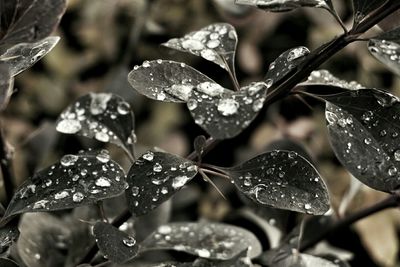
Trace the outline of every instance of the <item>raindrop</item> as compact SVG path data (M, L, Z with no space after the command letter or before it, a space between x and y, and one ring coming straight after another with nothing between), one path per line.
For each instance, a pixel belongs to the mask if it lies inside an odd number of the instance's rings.
M395 166L391 166L390 168L389 166L388 173L391 177L392 176L396 175L398 171L396 167Z
M138 196L139 194L139 187L135 186L133 186L131 190L133 196Z
M209 250L202 248L203 249L198 249L197 252L198 256L205 258L211 257L210 256L211 254Z
M175 189L179 188L186 184L186 183L189 179L189 177L185 176L176 176L178 177L174 177L172 184L172 187Z
M225 98L220 100L217 106L217 110L224 116L230 116L236 114L239 108L239 104L236 100L229 98Z
M132 247L136 244L136 240L132 237L127 237L129 238L125 238L122 240L123 244L127 246L128 247Z
M105 134L107 133L101 132L97 132L95 135L95 139L97 139L99 141L104 142L108 142L110 138L109 135Z
M130 111L130 105L126 102L125 101L121 101L119 104L118 102L117 111L120 115L125 115L129 113Z
M84 199L84 195L80 192L75 192L77 193L74 193L72 198L73 202L80 202Z
M57 200L67 198L65 197L69 196L69 193L66 191L63 191L56 193L54 196L55 199Z
M104 177L99 177L101 178L96 179L95 184L96 186L103 187L109 187L111 186L111 182L108 178Z
M169 226L167 225L163 225L159 227L158 230L159 233L164 235L169 234L172 232L172 228Z
M309 52L309 50L305 47L299 47L292 49L288 54L287 59L289 62L304 56L308 54Z
M101 153L97 154L96 159L103 163L105 163L109 162L110 158L110 154L109 156L108 152L104 152L102 151Z
M189 99L187 103L187 106L189 110L193 110L197 108L198 104L196 100L192 99Z
M74 165L77 160L78 160L78 156L70 154L67 154L62 157L60 161L61 165L65 166L69 166Z
M395 150L394 153L394 158L396 161L400 161L400 150Z
M59 132L67 134L72 134L76 133L80 131L82 127L80 122L78 120L64 119L57 123L56 130Z
M145 160L150 161L152 161L154 157L154 153L150 151L147 152L142 156Z
M184 49L193 50L201 50L205 47L204 46L201 41L191 39L187 39L182 42L182 46Z
M153 167L153 171L156 172L161 172L162 170L162 165L161 165L158 163L156 163Z
M111 99L112 95L113 94L105 93L100 93L96 94L91 92L90 97L91 95L90 112L94 115L98 115L103 113L107 108L108 101Z
M310 210L311 209L311 205L309 204L305 204L304 207L305 210Z

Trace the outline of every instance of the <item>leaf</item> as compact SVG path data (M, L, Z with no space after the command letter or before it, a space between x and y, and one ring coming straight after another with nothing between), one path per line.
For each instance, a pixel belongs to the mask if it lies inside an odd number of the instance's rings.
M329 208L329 197L327 189L317 170L303 157L292 151L274 150L257 156L237 166L224 169L232 179L238 190L258 204L267 205L276 208L284 209L317 215L326 213Z
M261 245L254 234L242 228L230 225L219 223L188 223L183 222L179 223L171 223L161 226L151 235L140 244L143 251L150 250L170 249L172 250L181 251L198 256L203 258L225 260L233 258L239 253L246 249L249 249L249 257L253 258L261 253Z
M96 222L93 228L93 233L96 240L97 245L106 258L115 263L121 264L133 258L137 255L138 251L138 246L136 242L135 238L119 230L112 225L104 222Z
M13 261L5 258L0 258L0 266L5 267L19 267L19 265Z
M283 260L277 262L272 266L277 267L316 267L314 266L323 267L338 267L340 266L332 262L319 257L301 253L297 254L294 254L289 256Z
M268 85L262 82L253 83L243 88L239 91L234 91L228 90L215 83L205 82L195 87L192 92L187 103L187 107L196 123L211 135L214 139L222 139L231 138L237 135L250 124L262 108L264 103Z
M270 87L275 84L279 83L284 79L290 74L295 71L298 66L304 61L306 57L310 52L308 48L303 46L299 46L285 51L276 59L271 63L264 79L265 83Z
M365 88L365 87L355 81L351 81L349 82L345 80L342 80L338 78L333 75L327 70L316 70L310 73L310 75L306 81L299 84L301 86L328 86L337 87L345 89L353 90Z
M9 64L10 68L10 75L15 76L30 67L42 58L53 49L58 42L61 37L48 37L35 43L20 43L15 45L8 49L5 53L0 56L1 61Z
M0 254L1 254L5 253L12 244L16 242L20 234L17 226L12 225L8 225L1 228L0 229Z
M353 19L354 21L354 25L358 24L367 16L373 11L375 10L384 4L388 0L353 0L353 11L354 15Z
M197 267L252 267L254 266L251 261L249 257L247 257L247 249L239 253L232 258L227 260L211 260L207 259L199 258L189 265L186 266Z
M377 190L388 192L395 190L400 184L400 150L398 139L400 131L400 123L399 119L400 109L399 99L395 96L383 91L375 89L362 89L329 96L319 96L327 101L326 106L326 117L328 124L328 129L331 145L338 159L350 172L355 177L365 184Z
M235 4L246 5L257 6L257 7L266 11L275 12L284 12L293 10L302 7L308 7L323 8L329 10L333 10L333 6L331 0L271 0L267 1L263 0L235 0Z
M391 70L398 75L400 75L400 27L399 27L389 31L381 34L375 37L370 39L368 43L368 47L371 54L377 59Z
M19 213L57 210L73 208L79 206L93 204L100 200L114 197L124 192L126 183L124 171L117 163L110 159L108 152L103 151L98 153L92 152L83 152L77 155L66 155L57 163L40 171L25 181L18 189L14 195L7 209L3 219Z
M81 97L63 111L58 118L56 127L57 131L67 134L77 134L103 142L108 142L116 144L131 153L136 139L134 131L134 115L130 107L129 103L125 102L121 97L110 93L91 93Z
M9 64L1 63L0 61L0 111L4 110L7 106L9 102L11 96L13 92L14 83L14 79L11 76L10 69L8 65Z
M48 36L57 26L66 8L66 0L0 0L0 11L2 15L0 26L0 44L15 44L27 42L35 42Z
M216 23L207 26L197 31L191 32L180 38L174 38L161 45L177 50L190 53L199 56L216 64L222 68L234 72L234 64L236 48L238 39L237 38L237 34L234 27L227 23Z
M138 216L143 215L153 210L168 199L178 191L197 174L197 167L193 162L172 154L161 152L156 152L148 151L137 159L130 169L127 177L127 181L129 186L126 190L126 195L128 203L129 209L134 216Z
M184 63L164 60L159 60L153 61L144 61L141 66L135 66L133 70L128 74L128 79L132 87L140 93L152 99L167 102L172 102L183 103L187 101L191 93L193 87L205 82L214 83L214 81L200 72L189 66Z

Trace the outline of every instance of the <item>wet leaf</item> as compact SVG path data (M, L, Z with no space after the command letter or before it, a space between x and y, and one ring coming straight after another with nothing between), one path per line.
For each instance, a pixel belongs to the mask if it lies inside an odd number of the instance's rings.
M181 38L174 38L163 44L163 45L167 47L196 55L212 62L229 71L229 69L234 73L234 64L237 41L237 34L234 27L232 25L225 23L216 23L207 26L199 30L187 34Z
M144 215L157 207L162 203L167 200L179 190L197 174L197 167L193 162L172 154L160 152L148 151L137 159L130 169L127 176L127 180L129 187L125 190L130 212L136 216Z
M316 267L314 266L323 267L339 267L339 265L325 259L318 257L306 254L298 253L300 254L293 254L289 256L283 260L277 262L272 266L277 267Z
M125 189L126 184L124 171L117 163L110 159L108 152L103 151L99 152L83 152L77 155L66 155L57 163L40 171L25 181L18 189L14 195L7 209L3 219L19 213L29 212L48 211L73 208L79 206L93 204L100 200L114 197L121 194Z
M30 67L42 58L53 49L58 42L60 38L58 37L48 37L35 43L20 43L15 45L8 49L5 53L0 56L0 61L7 63L10 67L10 75L15 76Z
M10 68L8 64L2 63L0 61L0 111L4 110L7 106L9 102L11 96L13 92L14 79L11 77Z
M329 86L352 90L361 89L365 87L355 81L351 81L349 82L345 80L342 80L338 78L333 75L327 70L316 70L311 73L307 80L307 81L301 83L298 85L305 86Z
M270 87L275 84L280 83L284 79L291 73L295 71L298 66L304 61L306 57L310 52L308 48L303 46L299 46L288 50L284 52L269 65L269 68L264 79L265 83Z
M133 258L137 255L138 251L138 246L135 239L127 234L119 230L112 225L104 222L97 222L93 228L93 233L96 240L97 245L105 257L111 261L117 263L121 264Z
M231 259L244 250L249 249L248 255L251 259L261 253L261 245L254 234L242 228L230 225L219 223L172 223L161 226L151 235L145 240L141 244L143 250L153 250L168 249L186 252L203 258L224 260Z
M125 102L121 97L110 93L91 93L81 97L68 107L60 115L56 127L57 131L67 134L76 134L95 139L102 142L108 142L116 144L120 146L130 153L133 149L136 138L134 131L134 115L130 107L129 103Z
M246 5L257 6L257 7L266 11L277 12L283 12L290 11L302 7L309 7L322 8L330 10L333 10L333 6L331 0L271 0L267 1L263 0L235 0L235 4Z
M254 201L259 204L266 205L276 208L284 209L317 215L326 213L330 206L329 201L329 197L327 189L317 170L303 157L292 151L275 150L260 155L234 167L225 169L234 182L239 191Z
M365 184L377 190L388 192L397 189L400 183L400 149L398 140L400 131L400 108L399 99L395 96L383 91L375 89L362 89L334 95L320 97L327 101L326 106L326 117L328 124L328 128L331 145L335 153L339 160L351 173L355 177Z
M225 89L216 83L204 82L195 87L192 92L187 103L187 107L196 123L211 135L214 139L222 139L231 138L237 135L250 124L262 108L264 103L268 85L262 82L253 83L243 88L239 91L233 91Z
M232 258L227 260L212 260L200 258L195 261L189 265L186 266L197 267L252 267L254 266L251 261L249 257L247 257L247 249L246 249Z
M204 82L215 83L214 81L195 69L183 63L158 59L155 61L146 61L140 66L135 66L133 70L128 74L128 79L132 87L140 93L152 99L167 102L174 102L183 103L187 101L194 87Z
M29 42L35 42L48 36L57 26L66 8L66 0L0 0L0 11L2 15L0 26L0 44L15 44Z
M10 226L5 226L0 229L0 254L1 254L5 253L12 244L17 241L18 238L20 233L17 226L9 225Z
M369 40L368 46L370 53L377 59L391 70L398 75L400 75L400 26L388 32L383 33Z
M388 2L385 0L353 0L354 25L358 24L368 15L386 2Z
M5 267L19 267L19 265L13 261L5 258L0 258L0 266Z

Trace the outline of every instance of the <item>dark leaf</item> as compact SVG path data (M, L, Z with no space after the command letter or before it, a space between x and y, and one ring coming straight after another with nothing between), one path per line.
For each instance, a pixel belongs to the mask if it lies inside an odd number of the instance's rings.
M57 26L66 8L66 0L0 0L0 7L1 18L0 29L0 44L15 44L29 42L35 42L48 36Z
M365 184L377 190L388 192L397 189L400 184L400 149L398 140L400 131L400 106L398 98L386 92L375 89L362 89L329 96L319 96L327 101L326 106L326 117L328 124L329 138L334 151L341 163L358 179Z
M19 265L13 261L5 258L0 258L0 266L5 267L19 267Z
M205 59L215 63L224 69L234 71L234 62L237 43L237 34L234 27L232 25L225 23L215 23L198 30L185 35L181 38L174 38L163 44L164 46L203 57Z
M353 0L353 4L354 22L355 25L359 24L364 18L379 7L383 5L388 0Z
M9 226L5 226L1 228L0 229L0 254L2 254L7 251L10 246L15 242L16 242L20 234L17 226L13 226L11 225Z
M127 234L119 230L112 225L104 222L97 222L93 228L93 233L97 244L100 250L106 258L113 262L121 264L133 258L137 255L138 251L138 246L135 239Z
M81 97L74 103L69 106L66 110L61 113L56 126L57 131L68 134L76 134L95 139L102 142L109 142L119 145L131 154L136 140L136 136L134 132L134 115L130 107L129 103L125 102L121 97L110 93L91 93Z
M9 65L4 63L0 63L0 111L4 110L7 106L9 102L11 96L13 92L14 79L11 76L10 70L10 66Z
M132 165L127 176L127 181L129 186L126 193L129 209L133 215L138 216L143 215L154 209L167 200L179 190L197 174L197 167L193 162L172 154L160 152L147 151Z
M257 7L266 11L277 12L283 12L290 11L302 7L308 7L323 8L329 10L333 10L333 6L331 0L278 0L280 1L274 0L267 1L263 0L235 0L235 4L248 5L257 6Z
M114 197L122 193L125 189L126 184L124 171L116 162L112 161L106 151L102 151L98 153L90 152L86 152L76 155L65 155L60 162L40 171L23 183L14 195L6 211L4 218L17 214L27 212L49 211L72 208L95 203L100 200Z
M303 157L292 151L275 150L260 155L237 166L225 169L234 182L239 191L257 203L267 205L276 208L284 209L312 214L324 214L330 208L328 191L324 183L316 169Z
M385 65L391 70L398 75L400 75L400 27L391 31L383 33L382 34L370 39L368 46L369 50L373 56Z
M204 151L204 149L207 143L207 140L205 136L203 135L199 135L201 136L197 136L194 141L194 149L198 155L200 157L201 157Z
M352 90L361 89L365 87L355 81L347 82L349 81L343 80L342 80L332 75L329 71L325 70L317 70L312 72L306 81L299 84L301 86L322 86L337 87Z
M322 267L339 267L339 265L325 259L318 257L306 254L299 253L297 254L293 254L289 256L283 260L277 262L272 266L277 267L317 267L315 266Z
M15 45L8 49L5 53L0 56L0 61L7 63L10 67L10 75L14 76L29 68L30 67L42 58L53 49L58 42L60 38L58 37L48 37L35 43L20 43Z
M247 249L228 260L212 260L200 258L193 262L192 265L188 265L188 266L195 267L253 267L253 265L249 257L247 257Z
M264 79L266 83L269 87L280 82L287 77L290 73L294 72L299 65L305 60L306 56L310 53L309 49L303 46L299 46L288 50L284 52L276 59L271 63Z
M185 223L171 223L159 227L158 230L141 243L141 247L144 251L149 250L171 249L172 250L182 251L191 254L197 255L203 258L224 260L231 259L244 250L249 249L249 257L252 258L261 253L261 246L257 238L250 232L242 228L225 224L218 223Z
M243 88L239 91L233 91L225 89L216 83L204 82L196 86L193 90L187 103L187 107L196 123L211 135L214 139L222 139L231 138L237 135L251 123L258 113L263 107L268 86L262 82L253 83Z
M152 99L167 102L174 102L183 103L187 101L194 87L202 83L207 82L215 84L213 80L191 67L183 63L158 59L155 61L146 61L140 66L135 66L133 70L128 74L128 79L132 87L140 93Z

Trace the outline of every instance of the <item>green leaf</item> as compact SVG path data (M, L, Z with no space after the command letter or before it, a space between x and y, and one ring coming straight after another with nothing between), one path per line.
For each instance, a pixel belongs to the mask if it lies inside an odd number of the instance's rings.
M108 152L102 151L98 153L92 152L83 152L77 155L66 155L57 163L40 171L25 181L18 189L14 195L7 209L3 219L19 213L57 210L73 208L79 206L93 204L100 200L114 197L124 192L126 184L124 171L117 163L110 159Z
M328 192L324 182L315 168L305 159L294 151L274 150L257 156L237 166L225 169L239 191L258 204L271 206L272 207L317 215L326 213L330 207Z
M133 215L138 216L143 215L153 210L172 196L178 191L197 174L197 167L193 162L172 154L161 152L156 152L148 151L137 159L130 169L127 177L127 181L129 186L126 190L126 195L128 203L129 209Z

